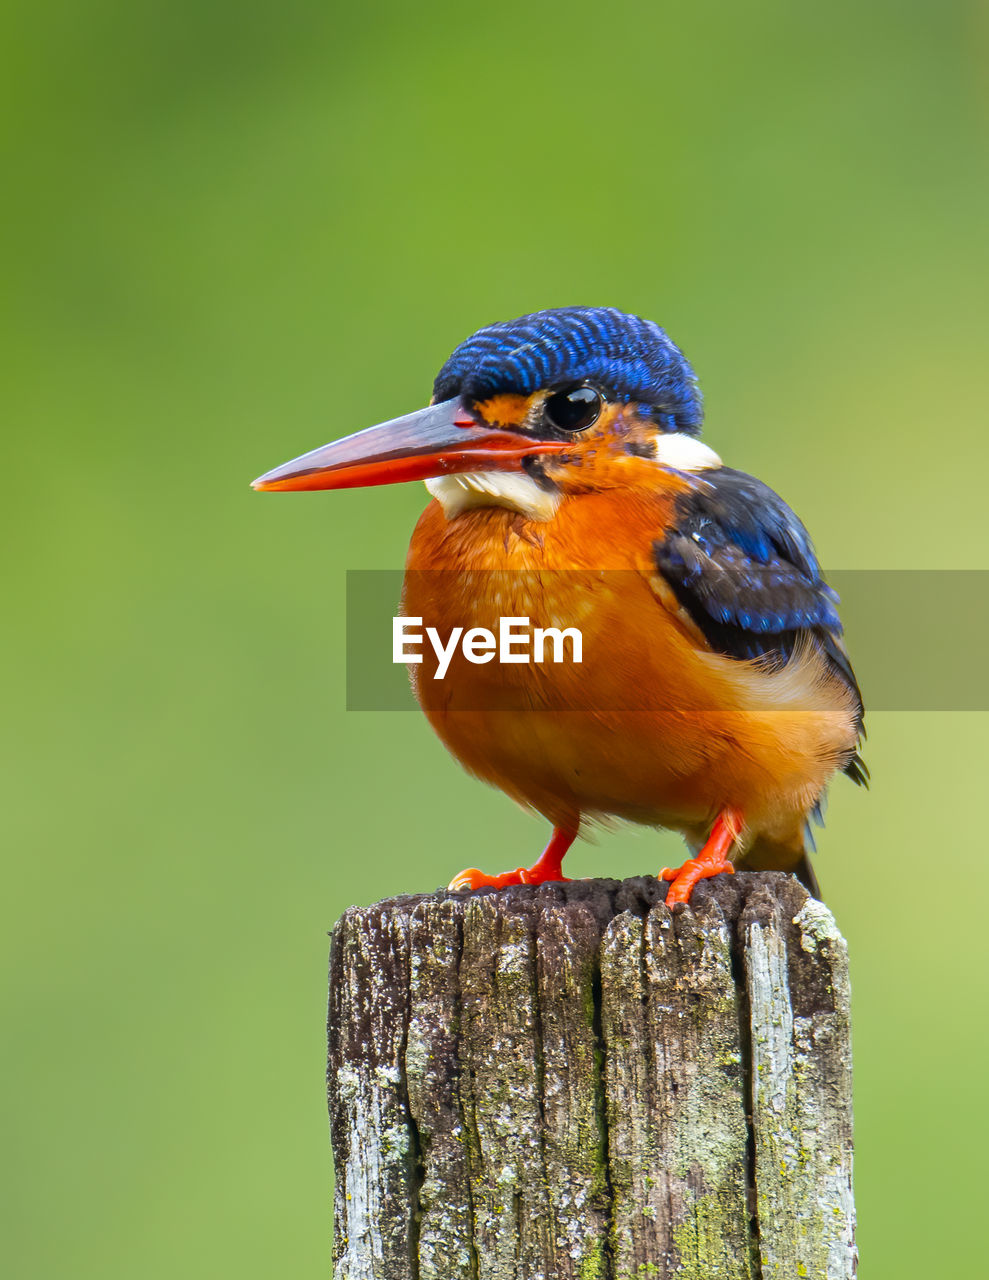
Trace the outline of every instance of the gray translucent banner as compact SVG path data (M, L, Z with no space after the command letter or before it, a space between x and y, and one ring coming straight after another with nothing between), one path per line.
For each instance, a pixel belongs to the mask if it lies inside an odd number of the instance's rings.
M845 570L825 574L839 596L845 643L868 711L989 711L989 663L986 652L989 629L989 570ZM601 699L594 676L606 662L622 671L630 652L619 604L625 591L642 592L642 579L635 573L606 571L594 574L522 572L498 575L509 608L530 619L530 629L578 627L583 639L581 663L573 663L573 646L568 637L562 643L562 662L553 670L554 637L544 640L542 671L533 682L523 665L500 663L500 653L475 635L472 649L477 663L465 666L461 643L451 651L451 664L443 680L428 676L420 682L431 705L440 706L455 685L459 710L532 709L532 686L537 686L539 709L600 711L627 710L704 710L696 701L678 706L657 701L648 687L636 687L631 675ZM402 570L356 570L347 572L346 626L347 642L346 706L354 711L392 711L416 708L407 665L393 662L395 617L402 615L403 574ZM444 616L431 618L425 608L421 626L406 626L408 635L422 634L422 642L406 644L406 651L425 654L419 673L437 665L425 629L431 625L441 646L450 646L452 624L498 630L499 614L478 603L488 595L489 579L480 590L460 574L423 573L416 598L442 602ZM592 591L608 612L609 625L593 639L579 617ZM462 617L445 602L463 600ZM514 654L527 651L521 639L509 650Z

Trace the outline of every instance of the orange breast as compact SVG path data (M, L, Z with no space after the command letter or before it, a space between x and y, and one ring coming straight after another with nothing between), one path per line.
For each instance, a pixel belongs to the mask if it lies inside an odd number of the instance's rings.
M812 651L772 677L753 664L713 655L655 574L650 550L668 522L673 499L685 482L671 475L668 489L607 491L564 500L554 520L537 524L501 507L476 508L448 521L435 501L423 512L409 548L404 607L445 638L457 627L498 631L501 617L529 618L530 628L576 627L582 635L582 662L473 663L457 648L442 680L430 646L423 646L423 664L412 668L417 697L440 739L467 769L562 826L612 816L682 830L692 841L702 840L718 812L728 804L746 814L748 841L761 835L801 851L803 819L856 737L850 696Z

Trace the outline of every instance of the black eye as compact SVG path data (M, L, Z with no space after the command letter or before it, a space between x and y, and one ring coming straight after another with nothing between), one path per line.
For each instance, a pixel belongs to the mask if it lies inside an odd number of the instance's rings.
M587 386L577 386L553 392L545 401L543 407L543 415L551 427L568 432L575 432L588 428L599 418L603 405L602 396L595 388Z

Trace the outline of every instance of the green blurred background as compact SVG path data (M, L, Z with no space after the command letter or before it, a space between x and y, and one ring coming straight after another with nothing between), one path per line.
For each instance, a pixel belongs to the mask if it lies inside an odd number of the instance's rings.
M551 305L606 302L658 319L688 352L707 392L708 438L730 461L774 484L806 519L830 568L985 567L987 173L986 9L962 2L590 4L245 4L91 0L80 4L7 4L2 12L4 524L8 583L4 635L3 1248L10 1277L327 1276L331 1174L323 1091L326 932L346 905L438 885L467 862L498 869L539 851L544 828L458 771L416 714L345 714L342 606L346 568L399 566L424 494L420 486L305 496L256 496L249 479L325 439L421 405L448 350L480 324ZM985 850L985 715L881 713L869 725L870 795L837 780L817 866L854 958L859 1235L865 1280L976 1274L984 1260ZM677 857L675 840L626 830L573 852L570 874L642 873ZM910 618L889 618L889 645L899 648Z

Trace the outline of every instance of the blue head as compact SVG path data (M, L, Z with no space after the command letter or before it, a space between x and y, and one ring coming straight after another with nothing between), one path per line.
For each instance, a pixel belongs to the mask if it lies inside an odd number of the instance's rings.
M661 328L653 322L606 307L569 307L535 313L481 328L457 347L439 372L434 385L434 400L443 401L458 395L474 402L505 394L529 396L537 392L585 383L597 387L609 401L640 406L639 411L663 430L697 434L702 420L702 403L693 370L682 353Z

